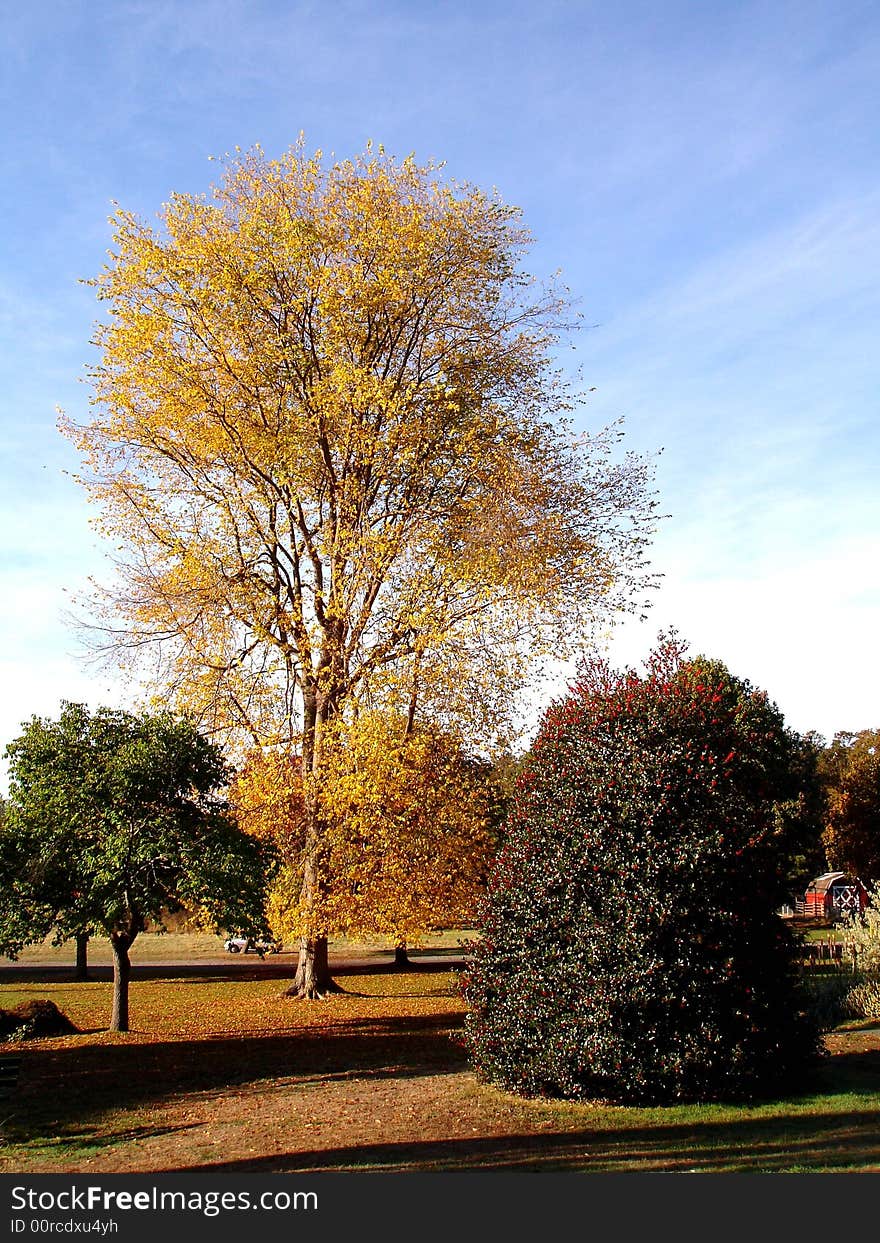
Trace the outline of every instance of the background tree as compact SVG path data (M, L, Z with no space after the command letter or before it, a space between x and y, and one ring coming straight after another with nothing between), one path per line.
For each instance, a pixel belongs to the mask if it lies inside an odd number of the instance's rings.
M288 880L300 872L299 854L306 840L303 825L304 806L297 764L262 755L255 758L234 783L233 796L241 825L276 842L288 866L273 894L273 911L279 933L301 933L311 918L337 935L387 937L395 948L397 963L405 962L407 946L418 944L428 928L457 926L472 919L487 875L495 840L492 824L500 794L492 765L467 755L459 739L434 727L409 728L406 719L376 712L361 714L345 727L339 721L327 741L319 810L323 827L321 869L328 882L319 905L303 910Z
M234 157L210 199L177 193L163 211L161 232L117 210L112 260L95 283L109 313L97 332L94 419L83 428L61 422L85 457L87 486L101 507L101 527L121 550L117 584L108 592L106 626L127 653L157 652L156 676L211 730L232 732L259 749L279 747L299 753L306 813L300 904L317 910L324 887L319 799L325 730L356 703L425 718L451 716L486 742L508 730L542 654L563 657L605 610L629 606L647 579L644 552L654 520L648 463L629 454L617 461L618 428L575 439L563 419L571 399L550 364L565 297L528 277L521 265L530 240L517 210L428 166L374 152L328 166L298 145L277 161L258 150ZM303 996L319 995L328 982L325 930L313 921L314 934L302 940L297 985Z
M813 731L801 736L792 732L792 795L777 802L774 807L775 837L782 862L784 884L790 902L801 897L810 881L825 870L827 865L823 833L826 821L826 794L820 771L825 741Z
M875 978L880 974L880 883L875 883L869 891L867 904L864 910L858 914L850 914L845 917L844 924L846 941L854 948L859 971Z
M467 987L466 1039L479 1074L520 1093L652 1101L733 1096L778 1089L784 1075L797 1075L816 1048L816 1036L799 1005L790 931L775 912L783 896L773 803L791 794L792 738L768 698L712 660L684 661L681 644L667 638L651 656L644 677L591 662L567 698L548 710L523 772L484 906Z
M162 916L185 908L197 913L206 925L261 931L270 853L238 829L219 793L229 777L220 752L189 722L164 714L135 714L103 708L92 714L83 705L65 704L57 722L34 717L8 749L10 794L0 847L5 879L0 907L0 946L6 955L15 956L25 944L54 932L57 943L93 928L109 936L113 956L114 980L111 1030L128 1031L129 950L137 936L150 924L161 926Z
M832 869L846 871L868 883L880 880L880 731L863 730L856 733L838 733L820 761L827 799L826 820L823 838L828 864Z
M459 738L428 725L410 730L402 718L370 712L359 716L334 738L328 753L321 798L328 874L335 879L328 896L327 923L350 935L377 935L390 938L400 960L407 945L418 944L428 928L458 926L474 918L477 900L487 876L493 844L491 825L494 794L491 765L467 755Z
M75 948L75 957L74 978L79 981L84 981L89 978L88 965L88 944L93 934L92 929L86 929L74 934Z

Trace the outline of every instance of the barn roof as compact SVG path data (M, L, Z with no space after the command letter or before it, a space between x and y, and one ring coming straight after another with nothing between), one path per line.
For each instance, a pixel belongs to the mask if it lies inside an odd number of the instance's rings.
M839 871L834 871L823 874L811 881L808 887L808 891L819 893L826 893L836 882L841 881L847 882L848 879L845 872Z

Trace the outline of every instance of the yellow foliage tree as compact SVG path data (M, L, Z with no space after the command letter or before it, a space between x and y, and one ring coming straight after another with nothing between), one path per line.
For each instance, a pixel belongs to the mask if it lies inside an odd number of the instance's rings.
M321 803L326 827L327 870L333 881L329 889L325 920L328 925L353 936L376 934L390 938L396 947L418 943L430 926L457 926L471 919L490 865L493 847L492 812L495 797L491 766L466 755L456 737L430 726L409 730L402 719L374 713L360 716L343 728L328 749Z
M495 842L493 823L500 793L491 764L468 755L457 737L433 726L410 728L406 718L368 711L345 723L338 719L326 736L319 803L322 841L320 867L326 882L317 902L303 904L297 881L302 875L302 855L307 843L306 815L298 757L252 754L233 783L232 798L240 824L254 835L274 842L284 862L269 901L273 930L285 937L314 934L317 929L354 937L375 936L389 939L397 950L420 942L428 928L459 926L471 919L489 868Z
M395 160L380 150L329 165L299 143L278 160L257 149L232 156L211 196L174 194L155 229L121 208L113 214L114 248L95 284L109 314L97 329L93 416L84 426L60 420L84 457L83 481L100 508L99 525L118 550L117 579L103 597L103 625L124 657L156 653L152 677L205 727L257 748L293 751L300 756L306 827L300 899L307 910L321 906L322 825L318 812L326 729L355 704L403 712L411 722L438 712L487 741L507 730L543 656L570 654L608 610L627 606L646 583L645 547L654 519L648 462L616 452L619 428L575 439L564 418L571 401L551 362L566 299L528 276L521 267L530 242L516 209L472 186L456 184L437 166ZM319 996L329 981L323 928L302 939L296 989L302 996Z

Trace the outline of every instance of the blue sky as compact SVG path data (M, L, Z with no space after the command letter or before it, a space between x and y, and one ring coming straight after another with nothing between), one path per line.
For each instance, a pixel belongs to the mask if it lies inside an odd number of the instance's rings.
M55 428L55 406L86 418L89 389L81 382L97 307L82 279L97 274L111 239L107 219L113 200L151 219L172 191L205 191L217 170L208 157L257 143L276 155L305 133L307 146L347 157L372 139L394 154L446 160L450 175L492 188L520 207L536 239L531 266L540 274L560 268L585 317L573 359L595 392L579 419L592 427L623 416L631 447L662 451L656 478L667 519L653 546L653 562L665 578L646 626L625 625L611 646L616 661L638 664L660 628L674 624L691 645L767 689L793 727L823 732L880 726L878 543L880 232L880 10L875 3L688 3L466 2L171 0L42 1L5 7L0 40L0 98L7 125L0 160L0 529L0 748L32 714L55 714L61 698L120 703L127 691L80 659L75 636L62 620L69 596L104 571L103 552L89 528L86 501L68 475L78 462Z

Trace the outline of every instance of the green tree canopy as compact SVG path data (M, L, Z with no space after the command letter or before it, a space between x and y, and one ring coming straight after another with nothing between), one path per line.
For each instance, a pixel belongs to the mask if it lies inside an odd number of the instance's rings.
M66 703L58 720L33 718L6 750L10 774L10 794L0 835L0 857L4 881L0 917L0 949L9 956L53 931L58 941L95 928L110 937L114 963L113 1030L128 1030L129 949L139 933L171 912L187 909L212 926L259 930L263 927L265 888L272 857L262 845L239 830L221 795L229 776L220 751L189 722L166 714L135 714L105 707L92 713L83 705Z
M791 734L792 750L791 783L785 797L777 801L774 808L775 838L778 845L787 894L790 900L800 897L810 881L826 869L826 854L823 836L826 818L826 797L820 770L824 744L822 738L813 731L802 735Z

